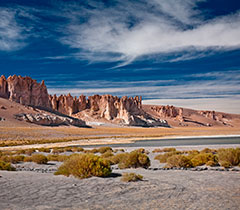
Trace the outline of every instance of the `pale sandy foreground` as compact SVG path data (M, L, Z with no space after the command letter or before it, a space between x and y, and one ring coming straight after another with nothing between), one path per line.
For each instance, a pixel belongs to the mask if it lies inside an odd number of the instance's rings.
M0 171L0 210L11 209L15 210L50 209L119 209L123 210L128 209L201 209L223 209L240 210L240 171L215 171L211 170L201 171L179 170L153 170L156 167L160 167L159 162L153 159L155 154L150 153L151 165L152 170L140 169L113 170L113 176L106 178L99 178L95 177L81 180L72 177L56 176L51 173L44 173L33 171L22 171L14 172ZM143 175L144 181L128 183L122 182L120 175L124 172L133 172ZM23 163L24 168L55 169L62 163L53 162L48 165L39 165L32 163ZM194 147L182 146L184 147L175 147L180 150L193 149L202 149L206 147L202 146ZM207 147L211 148L230 147L230 145L216 145ZM129 151L137 148L124 148ZM155 149L148 147L149 152ZM232 145L233 148L239 145Z
M197 172L191 171L148 171L141 168L136 171L145 176L145 181L133 183L124 183L120 181L120 177L112 178L91 178L83 180L61 176L55 176L51 174L43 174L32 172L1 172L0 184L1 188L0 195L0 209L96 209L232 209L239 209L240 203L240 176L239 172L228 172L206 171Z

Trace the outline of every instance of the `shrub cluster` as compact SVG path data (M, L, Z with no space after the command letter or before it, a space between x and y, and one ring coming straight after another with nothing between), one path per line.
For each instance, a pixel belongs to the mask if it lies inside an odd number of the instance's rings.
M24 157L24 162L34 162L38 164L47 164L48 160L48 159L45 155L39 154L33 154L32 156L28 156Z
M17 170L9 163L7 163L3 161L0 161L0 170L14 171Z
M162 163L166 163L168 158L174 155L178 155L182 153L179 151L173 151L171 152L167 152L163 154L160 154L154 157L156 158L153 159L158 160L159 160L161 164Z
M143 180L143 176L138 174L132 173L123 173L121 180L121 181L126 182L132 182L141 181Z
M176 150L176 148L167 148L159 149L161 148L157 148L155 149L151 152L156 153L170 152L175 152Z
M218 160L217 156L212 154L213 153L200 153L196 155L191 159L193 167L204 165L206 164L212 166L216 166L218 164Z
M188 168L192 167L192 163L191 158L190 160L187 156L183 155L174 155L170 157L167 160L167 166L172 167L184 168Z
M73 175L73 176L81 179L86 178L93 176L104 177L109 176L111 173L111 169L110 165L108 161L100 157L93 154L77 154L72 156L63 163L58 169L55 173L55 175L63 175L68 176Z
M220 164L224 167L236 166L240 164L240 148L229 148L227 149L220 149L217 151L218 157Z
M144 153L142 153L138 150L136 150L129 153L125 153L125 156L122 156L118 165L118 167L122 169L125 168L139 168L137 167L148 168L150 165L150 160L148 156Z
M0 159L1 161L15 164L23 161L24 160L24 156L22 155L14 155L16 156L12 155L8 156L9 155L4 155L0 157Z

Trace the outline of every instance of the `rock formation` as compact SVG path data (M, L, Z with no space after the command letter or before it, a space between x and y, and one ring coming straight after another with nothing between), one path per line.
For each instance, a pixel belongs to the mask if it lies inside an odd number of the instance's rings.
M55 95L51 96L50 94L49 98L51 105L54 110L71 116L82 111L88 111L90 115L96 118L101 119L99 118L105 119L111 121L117 121L122 124L129 125L154 126L159 125L168 126L166 122L159 121L152 118L145 113L142 109L142 98L137 96L133 98L134 97L129 97L125 96L121 98L116 96L108 95L96 95L87 97L82 95L78 97L73 97L69 94L67 95L61 95L58 97Z
M28 114L22 113L22 114L15 115L16 119L25 121L31 123L39 125L48 126L53 126L66 125L70 125L79 127L83 127L86 126L85 122L81 120L73 118L67 117L63 117L54 115L44 114L34 114L26 113Z
M47 89L43 80L41 83L37 83L37 81L32 79L29 77L24 77L13 75L15 76L11 76L6 79L5 76L1 76L0 81L0 97L6 98L12 101L25 105L37 106L46 108L50 108L50 104L49 102Z
M160 117L167 118L177 118L175 117L182 118L183 116L183 109L181 108L175 108L177 107L166 105L168 106L152 106L151 109L156 112L157 112Z
M142 98L137 96L133 98L125 96L121 98L110 95L96 95L87 97L82 95L77 98L70 95L71 94L58 96L54 95L48 95L47 89L43 81L39 83L29 77L23 77L14 75L7 78L1 75L0 82L0 96L23 105L28 105L45 109L59 112L63 114L76 117L81 118L80 112L85 112L93 118L96 119L103 119L114 123L118 123L126 125L153 126L168 126L167 121L156 120L145 112L142 108ZM25 116L24 119L30 117L31 119L31 116ZM47 120L44 117L41 121ZM39 115L36 119L40 119ZM36 121L33 116L33 121Z

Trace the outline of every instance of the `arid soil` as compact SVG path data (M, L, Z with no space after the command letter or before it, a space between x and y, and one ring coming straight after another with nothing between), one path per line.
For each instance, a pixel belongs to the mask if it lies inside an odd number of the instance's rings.
M60 164L52 161L49 165L39 165L32 163L27 163L23 164L23 168L28 169L35 169L31 171L22 171L12 172L0 171L0 209L40 209L138 209L234 209L239 209L240 203L240 171L221 171L205 170L201 171L179 170L153 170L153 167L162 167L157 161L153 160L154 154L150 153L150 157L152 162L151 166L152 170L140 169L129 169L121 170L114 168L112 177L104 178L100 178L94 177L81 180L71 177L57 176L53 175L53 170L57 168ZM122 172L133 172L143 175L143 181L127 183L120 181ZM229 147L229 145L219 145L215 148L224 147ZM192 149L189 147L179 147L176 149ZM151 152L153 148L146 148ZM213 149L216 146L208 146ZM202 150L202 147L197 148Z

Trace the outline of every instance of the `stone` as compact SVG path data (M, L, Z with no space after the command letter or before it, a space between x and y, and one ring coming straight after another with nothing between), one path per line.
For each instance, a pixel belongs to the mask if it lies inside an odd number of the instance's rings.
M19 121L24 121L35 124L39 125L48 126L53 126L66 125L70 125L80 127L86 127L86 126L85 122L79 119L67 117L57 116L57 115L39 114L32 114L26 113L28 114L23 113L15 115L16 119L21 120Z
M23 105L27 105L39 107L50 108L50 104L49 102L47 89L43 80L41 83L37 83L37 81L29 77L24 77L13 75L15 76L9 76L6 80L5 76L1 76L0 81L0 97L6 98L12 101L19 103Z

